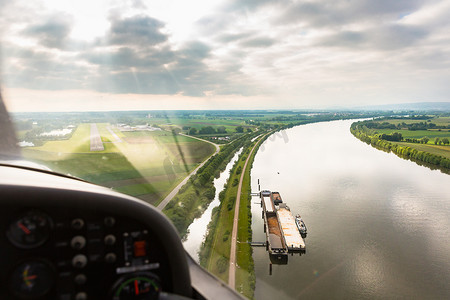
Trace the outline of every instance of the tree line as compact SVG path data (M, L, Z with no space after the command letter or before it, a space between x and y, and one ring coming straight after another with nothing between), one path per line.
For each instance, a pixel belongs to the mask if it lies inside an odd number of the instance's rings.
M182 237L186 235L189 226L195 218L200 216L215 196L215 188L213 184L213 180L217 176L224 170L236 151L242 147L246 147L250 144L253 137L257 135L256 133L251 133L242 136L230 143L224 145L219 152L210 158L190 179L180 190L174 199L170 201L163 212L170 218Z
M378 135L370 135L370 131L368 129L365 125L365 122L360 121L352 124L350 130L353 135L362 141L375 147L385 150L389 152L390 151L399 156L405 158L415 161L423 162L429 164L439 167L446 172L450 172L450 159L446 158L442 156L419 150L406 146L395 144L387 140L383 139Z

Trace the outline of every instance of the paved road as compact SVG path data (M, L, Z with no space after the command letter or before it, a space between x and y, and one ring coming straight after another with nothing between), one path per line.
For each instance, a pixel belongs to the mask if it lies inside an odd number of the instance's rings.
M245 172L248 162L255 148L258 143L256 143L252 149L245 162L241 175L238 187L235 206L233 225L230 255L229 274L228 285L233 289L235 289L235 284L236 262L236 251L237 235L239 216L239 212L241 192L242 185Z
M190 177L195 174L198 170L200 168L209 160L209 158L218 153L220 149L220 147L216 144L209 141L194 137L188 135L180 134L181 135L207 142L215 146L216 147L216 151L209 157L204 161L194 170L179 184L175 187L157 207L157 209L161 210L162 211L166 206L173 198L179 191L184 184L186 184Z

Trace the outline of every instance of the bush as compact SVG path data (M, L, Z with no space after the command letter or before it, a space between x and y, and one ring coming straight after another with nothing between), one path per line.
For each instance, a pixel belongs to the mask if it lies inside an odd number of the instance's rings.
M228 261L225 257L221 257L217 260L216 265L218 269L219 273L224 273L227 269L228 265Z
M231 231L227 230L224 235L223 238L223 240L224 242L228 240L230 233L230 232Z

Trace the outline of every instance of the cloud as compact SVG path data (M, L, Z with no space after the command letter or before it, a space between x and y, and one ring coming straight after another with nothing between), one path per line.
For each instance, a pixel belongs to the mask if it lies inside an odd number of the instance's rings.
M228 33L222 34L216 39L220 42L223 43L227 43L237 41L251 37L255 33L248 32L242 33Z
M307 27L317 28L341 26L360 23L371 22L383 22L387 20L391 21L400 19L403 16L419 8L426 1L422 0L398 0L394 1L388 0L379 0L375 1L369 0L328 1L323 0L313 2L305 1L295 1L285 6L284 12L279 15L275 20L277 24L303 24Z
M30 26L24 30L23 29L23 34L27 36L38 40L38 43L46 47L51 48L55 48L62 49L66 44L67 38L71 30L72 25L70 19L72 18L65 16L50 16L47 20L41 23L35 24Z
M90 71L88 67L79 64L71 59L63 58L57 58L52 54L44 51L33 49L28 49L7 44L3 46L4 55L14 59L5 60L3 67L4 71L3 76L7 85L11 87L30 88L40 90L58 90L80 88L84 88L88 87L85 80Z
M251 13L260 8L268 5L272 5L280 3L285 3L290 1L282 0L232 0L227 3L224 10L229 11L236 11L247 12Z
M150 47L144 50L141 50L124 46L120 48L112 50L108 48L96 51L90 51L80 55L80 58L86 59L91 64L102 67L107 67L112 71L119 71L123 69L137 68L142 69L160 67L165 64L172 62L174 59L174 52L167 47L164 47L158 50Z
M363 49L396 50L408 47L427 37L428 33L425 29L415 26L407 26L395 24L389 24L391 25L382 26L361 31L341 31L323 36L317 41L316 45L321 46L350 48L355 49Z
M164 27L164 23L156 19L142 15L121 19L111 18L111 27L107 37L107 42L112 45L136 45L141 46L145 45L150 46L156 45L167 41L167 36L159 31Z
M276 40L272 39L273 38L258 37L256 38L252 38L241 42L240 45L247 48L247 47L256 48L262 47L265 48L269 47L276 43Z
M377 86L375 98L389 90L391 99L400 94L411 95L410 85L424 92L429 86L438 91L447 91L436 78L448 78L450 47L448 41L450 36L446 30L450 17L447 4L434 5L438 0L386 0L310 1L270 0L225 1L223 5L196 11L195 17L183 19L179 24L166 15L169 11L158 14L162 2L131 0L117 2L99 16L102 24L90 39L76 40L72 37L83 38L83 31L78 27L78 18L49 10L39 11L39 3L20 0L21 6L10 4L0 19L0 31L18 39L2 39L3 58L2 63L4 83L9 86L56 90L69 88L84 89L119 94L186 95L207 98L219 95L267 95L294 102L301 98L325 99L359 99ZM187 26L180 34L180 23Z

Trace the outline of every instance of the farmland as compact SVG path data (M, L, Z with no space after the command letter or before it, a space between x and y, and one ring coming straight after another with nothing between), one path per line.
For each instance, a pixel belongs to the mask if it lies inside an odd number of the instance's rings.
M365 117L364 113L357 114L303 113L291 111L127 111L116 112L33 113L18 113L13 116L19 139L23 145L22 152L25 158L44 165L57 172L68 174L138 197L152 204L156 205L200 163L209 157L215 150L213 145L204 141L205 139L224 146L249 134L258 134L267 130L326 120L358 117ZM100 147L91 152L91 124L95 124L98 132Z
M405 118L391 119L390 118L379 120L375 122L365 122L366 129L368 134L373 136L377 135L381 137L384 135L387 136L397 133L401 134L402 140L400 141L390 141L396 144L431 153L437 155L445 157L450 159L450 147L444 142L450 139L450 117L447 117L436 115L424 117L418 120Z
M446 173L450 173L450 117L444 114L438 115L422 115L400 118L385 118L352 123L351 131L356 137L373 146L387 151L391 151L400 157L410 159L433 169L437 168Z
M155 205L190 172L198 164L214 152L214 145L188 137L175 135L171 132L162 130L158 131L138 131L122 132L107 123L99 123L97 126L102 139L105 150L92 152L90 148L90 124L79 124L70 138L66 140L47 141L41 146L23 148L23 153L26 158L45 165L56 171L73 175L104 186L111 187L116 190L142 199ZM115 140L119 137L120 141Z

